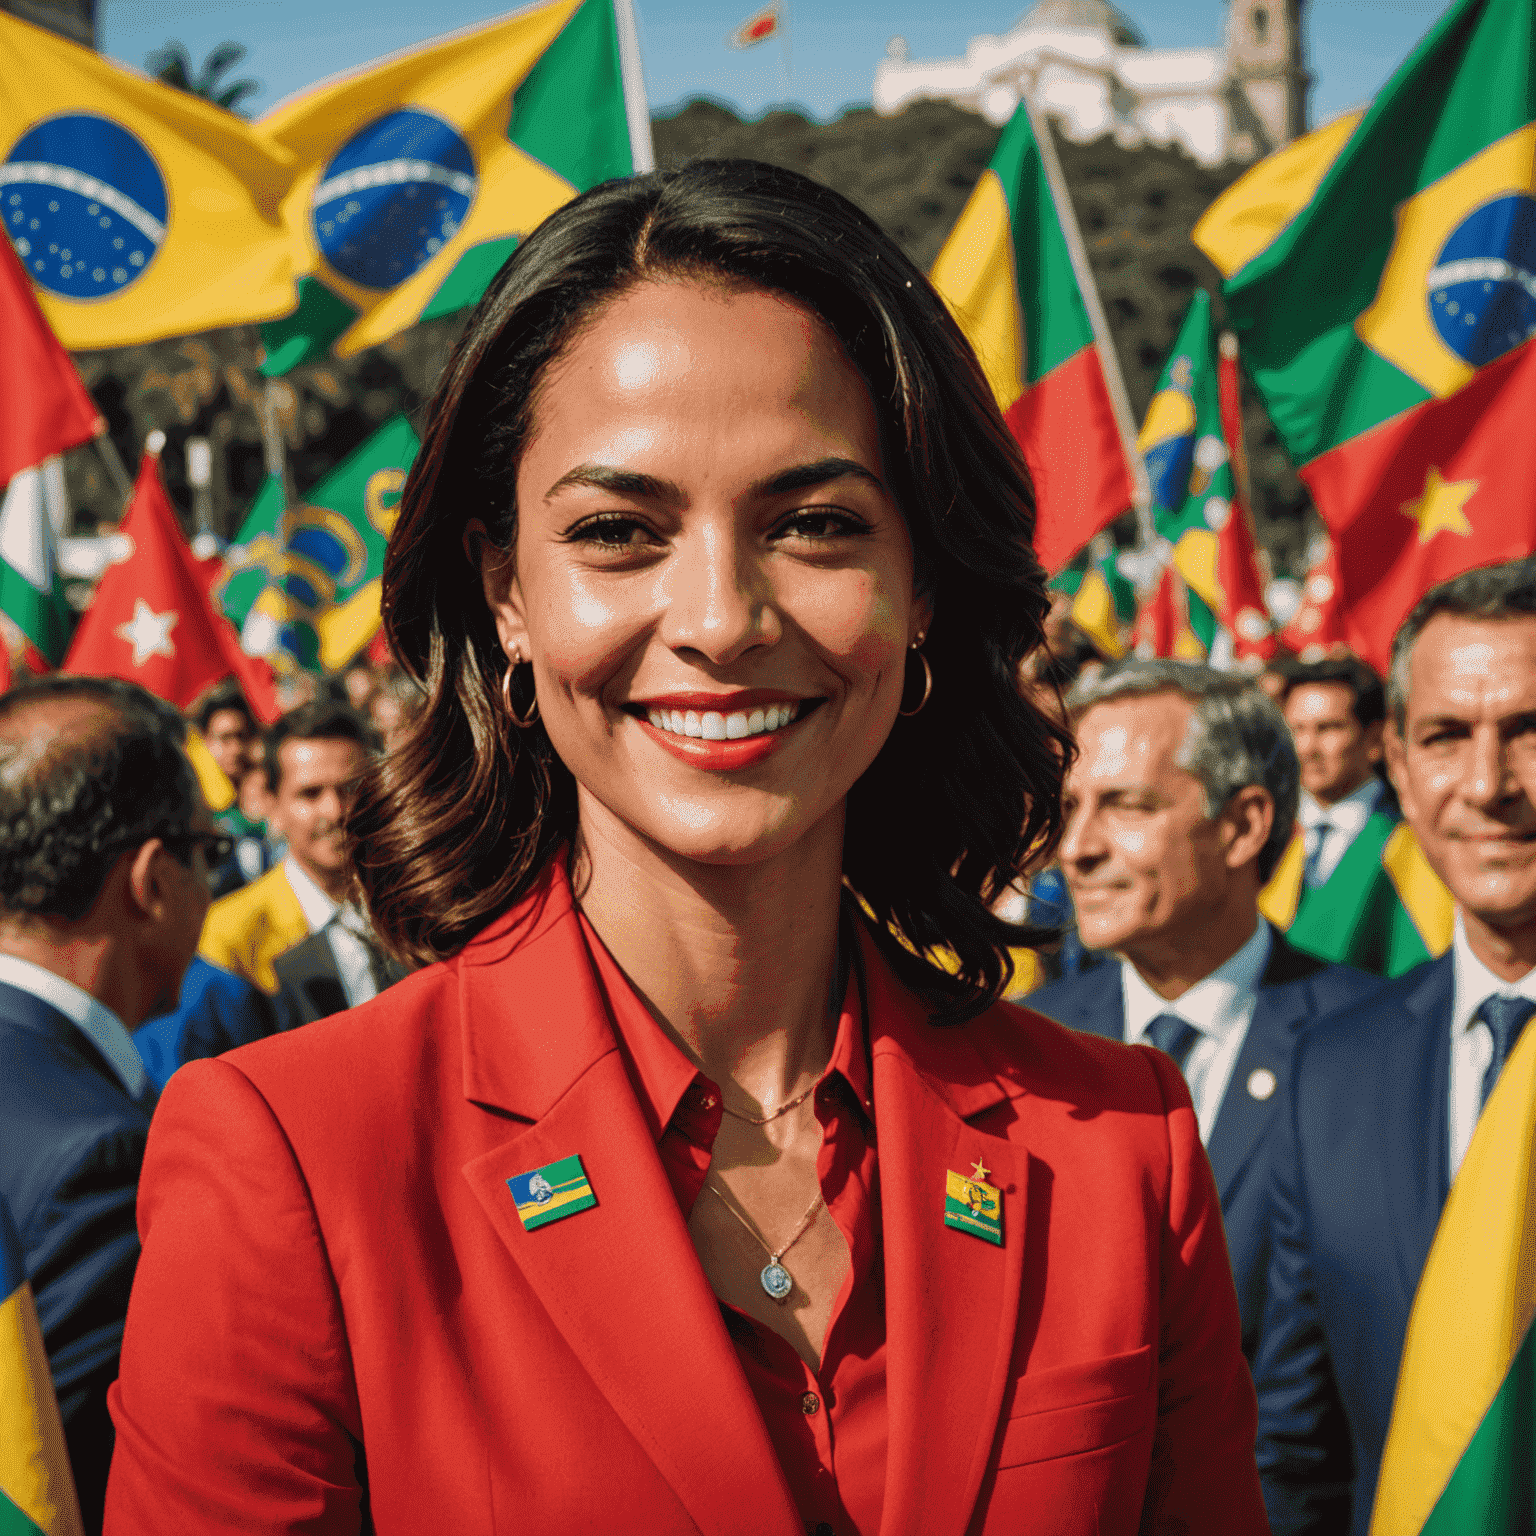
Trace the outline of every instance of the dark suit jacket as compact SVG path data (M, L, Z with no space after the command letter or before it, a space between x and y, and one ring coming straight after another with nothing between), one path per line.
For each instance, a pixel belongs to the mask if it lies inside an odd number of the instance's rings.
M1263 1149L1276 1124L1296 1037L1306 1024L1377 991L1382 981L1348 967L1326 964L1294 949L1272 928L1273 948L1259 987L1254 1012L1206 1147L1216 1179L1239 1301L1245 1356L1252 1362L1264 1313L1268 1252ZM1120 965L1112 962L1055 983L1028 996L1027 1005L1066 1025L1116 1039L1123 1039L1124 1005ZM1274 1079L1258 1078L1255 1086L1272 1089L1263 1099L1255 1096L1248 1084L1263 1069Z
M192 960L181 985L178 1008L148 1020L134 1035L134 1042L154 1084L162 1090L172 1073L187 1061L215 1056L276 1032L280 1026L273 1000L250 982L197 955Z
M87 1532L99 1532L114 1434L106 1408L106 1390L116 1376L130 1289L140 1252L134 1205L150 1120L150 1106L133 1101L110 1066L67 1016L23 990L0 982L0 1189L21 1237Z
M346 1010L350 1006L326 931L309 936L274 959L273 966L279 985L277 1007L282 1029L294 1028ZM407 974L406 969L391 960L383 963L385 985L392 985Z
M1365 1004L1304 1034L1271 1154L1272 1244L1268 1308L1255 1366L1260 1402L1258 1454L1275 1536L1367 1531L1411 1304L1449 1188L1448 1102L1453 960L1450 952L1388 983Z

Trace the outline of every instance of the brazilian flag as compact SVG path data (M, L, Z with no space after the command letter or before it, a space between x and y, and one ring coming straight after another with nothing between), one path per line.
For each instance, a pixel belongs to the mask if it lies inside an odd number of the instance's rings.
M380 623L381 574L387 540L398 512L399 495L420 443L406 416L396 415L309 491L299 505L289 509L282 481L270 476L254 501L237 538L225 554L225 572L213 594L241 635L242 646L249 654L264 656L277 670L341 670L376 633Z
M1075 626L1084 633L1107 660L1119 660L1127 653L1126 634L1136 615L1136 594L1134 585L1119 568L1117 553L1112 549L1097 554L1097 540L1090 547L1086 567L1077 562L1050 581L1051 588L1072 595L1070 617Z
M384 341L414 323L473 306L522 237L579 191L650 165L649 128L633 50L614 0L554 0L393 56L354 75L320 85L281 105L255 125L258 132L299 167L282 207L296 270L303 275L294 312L263 327L266 374L278 375L334 346L344 356Z

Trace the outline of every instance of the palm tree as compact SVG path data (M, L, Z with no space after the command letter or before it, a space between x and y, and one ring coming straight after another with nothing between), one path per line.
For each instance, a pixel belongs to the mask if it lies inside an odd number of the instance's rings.
M243 45L230 41L219 44L208 55L201 68L194 77L192 57L183 43L170 39L163 47L147 57L146 66L154 77L173 87L196 95L232 112L239 112L241 102L260 91L261 85L251 78L220 84L221 78L242 61L248 52Z

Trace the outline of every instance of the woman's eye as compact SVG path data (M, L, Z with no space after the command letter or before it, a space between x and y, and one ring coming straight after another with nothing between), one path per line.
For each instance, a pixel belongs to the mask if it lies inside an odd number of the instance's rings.
M826 508L809 508L792 513L780 526L781 535L815 541L824 541L854 536L870 531L864 519L840 509Z
M637 518L618 516L609 516L590 520L577 526L566 536L570 541L587 545L606 553L630 553L649 547L659 542L653 532Z

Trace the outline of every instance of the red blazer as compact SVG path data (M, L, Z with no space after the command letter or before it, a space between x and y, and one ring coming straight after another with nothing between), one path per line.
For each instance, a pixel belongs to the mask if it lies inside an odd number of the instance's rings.
M538 892L449 961L417 974L359 1009L177 1072L154 1117L140 1189L142 1249L112 1405L118 1436L107 1501L106 1533L358 1532L364 1492L379 1535L611 1532L799 1536L803 1529L627 1077L585 953L564 874L552 873ZM1182 1079L1167 1057L1063 1028L1006 1004L961 1030L937 1030L864 941L885 1253L889 1462L881 1536L1046 1532L1053 1536L1267 1532L1253 1458L1255 1411L1213 1182ZM532 1232L523 1230L506 1180L576 1152L582 1157L598 1206ZM1003 1195L1001 1248L943 1225L946 1169L966 1172L980 1158Z

